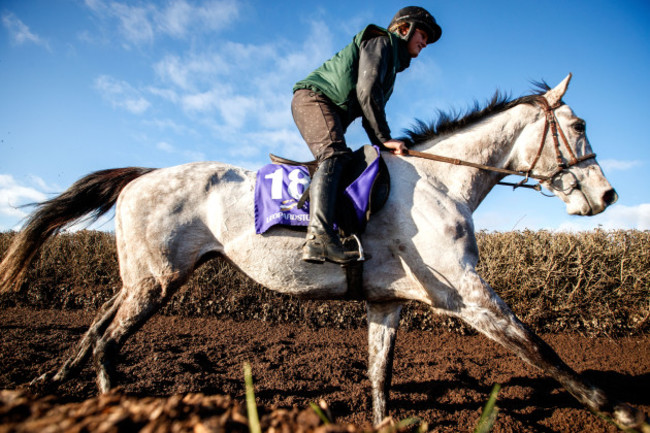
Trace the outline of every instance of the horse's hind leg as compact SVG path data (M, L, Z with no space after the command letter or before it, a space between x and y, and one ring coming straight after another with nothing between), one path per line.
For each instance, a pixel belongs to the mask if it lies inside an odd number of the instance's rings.
M88 358L91 349L100 338L106 328L114 316L121 302L120 299L123 292L120 291L101 306L88 330L79 342L70 356L67 358L62 367L46 373L32 381L31 385L49 385L66 381L71 376L79 372Z
M158 278L150 277L143 279L133 287L123 289L126 293L112 320L101 337L94 346L93 359L97 374L97 384L100 392L104 393L109 391L114 386L115 357L126 340L132 335L169 299L176 289L184 283L185 278L179 279L177 275L170 277L162 277Z
M556 352L517 318L508 307L494 292L490 286L474 273L467 273L460 288L463 304L459 316L478 330L517 354L528 363L540 369L555 379L580 402L594 411L609 413L625 426L635 426L645 418L642 413L625 404L618 404L610 400L604 391L583 380L576 372L563 362Z

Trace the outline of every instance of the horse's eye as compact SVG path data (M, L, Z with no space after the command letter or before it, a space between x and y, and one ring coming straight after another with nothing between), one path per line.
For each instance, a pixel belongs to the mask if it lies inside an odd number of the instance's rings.
M575 131L580 134L583 134L586 130L586 123L583 121L576 121L572 126Z

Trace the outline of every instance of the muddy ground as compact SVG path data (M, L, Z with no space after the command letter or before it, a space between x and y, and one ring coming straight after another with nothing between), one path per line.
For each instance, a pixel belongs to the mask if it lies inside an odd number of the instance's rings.
M244 407L243 363L251 363L258 405L268 408L307 408L311 402L325 401L336 422L353 424L362 428L369 426L371 402L366 372L366 329L315 329L300 325L156 315L125 345L118 364L120 388L117 395L136 399L167 398L176 394L227 395ZM493 432L616 432L615 428L588 412L554 382L484 337L476 335L462 335L442 329L438 331L400 331L397 342L390 415L396 419L417 417L427 422L431 432L472 432L494 384L502 384L497 403L499 410ZM0 311L0 389L15 390L38 375L60 365L64 354L84 333L93 316L93 311L38 310L25 308L7 308ZM650 336L613 339L561 334L541 336L575 369L592 381L611 391L613 395L650 413ZM50 408L60 404L81 402L96 395L93 371L88 365L79 377L59 388L48 402ZM0 424L18 426L27 415L14 412L8 415L0 409Z

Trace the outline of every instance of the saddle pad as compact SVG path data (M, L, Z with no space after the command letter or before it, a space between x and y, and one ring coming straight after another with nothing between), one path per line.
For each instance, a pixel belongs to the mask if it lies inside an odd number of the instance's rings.
M276 164L268 164L260 169L257 173L255 189L255 226L257 235L263 233L276 224L295 226L307 226L309 222L309 204L307 200L301 209L296 205L310 182L308 169L303 166ZM344 193L350 200L354 209L355 216L360 222L365 220L369 205L373 184L379 172L379 149L375 147L377 156L353 182L345 189Z
M277 164L268 164L257 171L255 190L255 226L257 235L263 233L276 224L295 226L307 226L309 221L309 206L307 201L302 208L298 208L297 203L311 181L306 167Z
M358 178L351 183L345 190L344 193L350 200L353 206L358 221L361 222L365 220L369 205L373 186L379 172L380 151L377 146L373 146L377 153L377 157L368 165Z

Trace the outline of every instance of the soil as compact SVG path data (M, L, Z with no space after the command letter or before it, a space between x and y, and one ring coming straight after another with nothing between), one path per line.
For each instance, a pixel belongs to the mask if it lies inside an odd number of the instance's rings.
M229 405L227 431L245 431L245 400L243 363L251 363L257 403L261 408L263 428L282 431L281 419L291 420L284 431L309 431L306 424L319 425L318 418L304 410L313 402L326 401L330 417L341 425L351 424L339 431L359 431L370 426L371 400L366 371L367 348L366 329L314 329L299 325L155 315L123 348L117 365L120 389L98 400L93 369L88 365L78 377L62 385L50 396L22 392L26 383L43 373L61 365L65 353L80 339L93 317L93 311L40 310L16 307L0 310L0 389L5 389L0 398L0 431L27 431L41 417L65 405L75 408L65 412L79 414L82 407L98 406L94 416L110 417L109 404L133 407L136 401L170 422L182 402L201 402L203 409L192 412L193 429L180 431L211 431L205 407L223 414ZM616 428L587 411L556 383L486 338L478 335L462 335L442 329L438 331L405 331L398 334L389 414L398 421L414 416L427 423L429 430L439 432L473 432L494 384L502 385L497 399L498 413L492 432L616 432ZM610 391L612 395L650 414L650 335L616 339L560 334L542 336L567 363L591 381ZM108 431L127 431L144 423L126 424L121 417ZM275 421L269 421L269 414L275 414Z

